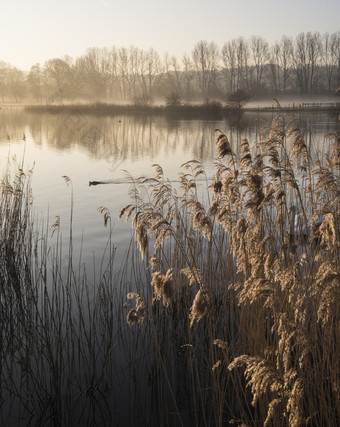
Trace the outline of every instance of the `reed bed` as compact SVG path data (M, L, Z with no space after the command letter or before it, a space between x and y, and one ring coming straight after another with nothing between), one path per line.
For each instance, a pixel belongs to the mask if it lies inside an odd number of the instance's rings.
M191 161L183 165L179 186L164 178L161 166L155 164L155 177L147 179L135 179L131 194L131 204L123 208L120 215L131 221L140 258L134 257L130 264L136 272L133 291L128 293L124 307L136 350L132 355L131 364L135 370L135 400L150 425L226 425L335 426L340 424L340 333L339 194L340 136L334 132L325 136L326 152L322 158L307 145L305 132L296 121L287 122L284 114L278 114L268 127L261 130L257 147L245 139L236 151L222 130L215 129L217 157L214 182L206 180L203 186L205 171L199 162Z
M116 401L117 386L119 382L118 363L116 348L120 340L116 317L119 287L113 276L113 264L114 254L111 244L111 227L101 273L88 278L85 266L80 262L75 264L72 237L72 211L73 205L72 182L67 176L65 180L71 188L70 203L69 233L66 242L62 241L60 225L63 220L57 216L52 225L41 223L39 231L32 211L32 196L30 184L32 171L24 172L23 165L10 162L1 184L0 223L0 251L0 291L1 311L0 319L1 335L0 356L1 362L0 425L7 426L111 425L117 412Z

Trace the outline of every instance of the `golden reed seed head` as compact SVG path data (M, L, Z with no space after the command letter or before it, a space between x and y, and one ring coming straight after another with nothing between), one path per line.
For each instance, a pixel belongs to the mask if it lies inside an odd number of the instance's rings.
M189 280L189 286L191 286L195 283L199 284L197 285L202 285L203 281L203 277L201 273L197 268L192 266L193 267L183 268L181 271L181 273L185 275Z
M127 294L127 298L130 299L136 298L136 307L128 312L127 317L126 317L128 325L132 326L137 322L140 326L143 325L146 319L147 315L147 308L144 301L144 298L135 292L131 292Z
M215 339L214 341L214 345L216 345L220 348L225 351L228 351L229 349L228 343L227 342L220 339Z
M175 281L174 281L172 269L169 269L165 275L159 272L154 272L152 275L151 285L153 288L155 299L159 300L162 299L164 304L162 305L167 306L174 300L175 296Z
M156 179L160 179L164 174L162 167L158 164L154 164L151 166L155 168L155 177Z
M131 326L138 322L138 318L136 309L132 309L128 312L127 317L127 322L129 326Z
M233 154L230 143L227 136L219 129L215 129L213 133L219 133L218 138L217 136L216 142L218 153L218 158L220 159L226 156L232 156Z
M139 246L142 258L143 260L145 256L145 252L148 244L148 237L144 226L143 223L138 222L135 228L135 239L137 242Z
M222 362L223 361L219 360L212 366L212 372L214 372L221 366Z
M192 327L195 321L199 322L204 316L207 312L210 305L210 299L206 292L204 290L200 289L197 293L193 302L192 307L191 307L189 316L190 322L190 327Z

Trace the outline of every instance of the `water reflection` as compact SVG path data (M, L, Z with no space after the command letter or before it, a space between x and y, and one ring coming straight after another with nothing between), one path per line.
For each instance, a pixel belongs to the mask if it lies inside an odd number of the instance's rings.
M25 112L21 110L3 110L1 114L0 131L0 140L5 141L9 137L13 140L21 140L24 130L29 133L37 146L45 144L52 149L64 151L68 151L78 147L92 159L108 159L135 160L141 157L157 157L162 151L165 156L178 150L192 154L197 160L204 161L213 159L215 155L214 140L212 136L213 131L217 126L227 134L236 152L241 140L245 137L249 139L251 143L256 143L258 132L263 126L270 123L274 115L273 113L247 113L231 115L220 120L191 120L183 118L175 120L160 115L150 116L128 116L98 117L76 113L68 115L34 114ZM322 113L310 114L295 113L286 115L286 121L296 120L316 138L331 130L339 129L339 120L335 114Z
M92 238L93 250L101 252L103 243L102 226L96 211L98 206L105 206L110 209L113 218L117 218L117 213L128 201L129 184L112 186L88 186L89 181L112 180L122 182L125 176L123 170L130 172L134 177L153 175L152 164L157 163L163 167L166 177L176 180L181 164L192 159L201 160L210 178L213 174L216 151L214 129L219 128L227 135L235 152L238 154L243 137L248 139L255 153L259 137L259 130L264 126L270 124L274 116L273 112L263 113L254 112L228 116L220 120L199 120L183 117L170 118L163 115L137 115L103 116L85 115L79 112L67 115L39 114L28 113L20 109L2 110L0 112L0 153L5 163L9 150L14 154L23 152L30 166L35 162L33 193L35 197L35 203L44 208L49 205L51 218L58 215L67 219L69 215L69 197L60 176L67 175L72 179L76 199L75 216L79 211L76 235L80 239L84 231ZM307 142L311 153L319 152L323 155L329 153L328 143L323 136L328 132L338 129L340 123L336 114L320 113L307 114L297 112L286 116L286 122L296 121L306 130ZM120 222L115 233L123 240L131 238L126 226ZM21 139L26 135L26 143Z

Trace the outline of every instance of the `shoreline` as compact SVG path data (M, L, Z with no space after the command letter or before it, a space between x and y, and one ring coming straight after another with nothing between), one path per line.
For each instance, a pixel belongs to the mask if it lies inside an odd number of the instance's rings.
M266 112L281 113L304 112L329 112L340 113L340 103L321 103L295 102L291 105L285 106L271 105L245 106L240 108L228 106L216 101L212 101L200 104L184 104L171 106L163 105L147 105L149 106L131 104L97 103L85 104L81 103L63 104L0 104L0 110L20 109L30 113L71 114L85 114L113 116L123 114L150 115L185 115L224 116L240 114L244 112Z

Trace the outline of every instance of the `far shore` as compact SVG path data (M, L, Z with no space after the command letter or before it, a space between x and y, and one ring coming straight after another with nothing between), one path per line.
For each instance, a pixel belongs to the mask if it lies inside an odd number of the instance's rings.
M107 103L103 102L89 103L71 103L37 104L11 103L1 103L0 108L5 110L14 109L22 109L27 112L34 113L67 114L75 114L112 115L131 114L146 115L163 114L170 115L217 116L222 116L232 114L238 114L242 112L284 112L288 113L293 112L331 112L340 113L340 102L309 102L296 100L288 104L286 103L281 105L274 101L262 101L257 103L256 100L241 107L232 106L216 101L209 101L197 104L160 105L156 104L148 105Z

